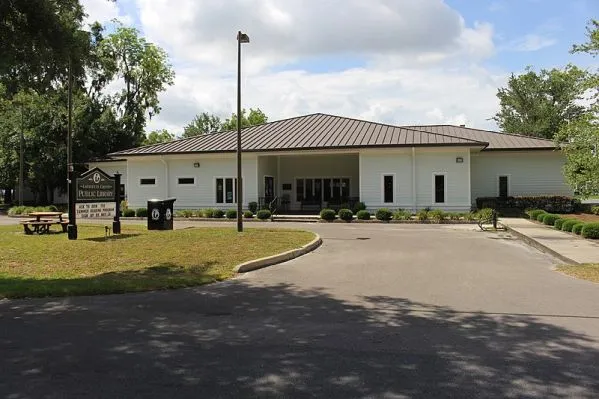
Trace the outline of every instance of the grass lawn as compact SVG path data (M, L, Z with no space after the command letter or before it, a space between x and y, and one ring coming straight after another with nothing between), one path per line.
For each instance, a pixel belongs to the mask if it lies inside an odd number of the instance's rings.
M570 276L594 282L599 283L599 264L585 264L581 265L568 265L558 266L557 270Z
M165 289L199 285L229 278L234 274L233 267L242 262L278 253L305 245L315 237L311 232L275 229L247 229L244 233L238 234L233 226L220 228L198 228L169 231L148 231L142 226L123 225L121 236L104 241L104 226L78 225L79 240L69 241L66 234L35 235L29 236L25 235L21 226L0 226L0 298L84 295L118 293Z

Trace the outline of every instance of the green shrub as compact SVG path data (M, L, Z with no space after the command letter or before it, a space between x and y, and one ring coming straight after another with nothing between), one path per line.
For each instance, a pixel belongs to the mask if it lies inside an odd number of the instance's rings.
M233 209L228 209L226 212L226 218L229 219L236 219L237 217L237 210Z
M434 210L433 210L428 213L428 217L432 220L438 223L440 223L445 217L445 212L441 210L437 209L436 209Z
M537 215L536 220L542 223L544 218L544 216L548 214L547 212L543 212L545 213L541 213Z
M564 221L561 228L562 231L571 232L574 225L578 224L581 222L578 220L572 219Z
M223 210L219 209L214 209L213 212L213 218L223 218L225 214L225 212Z
M213 218L214 216L214 209L210 208L208 208L200 211L203 217L206 218Z
M527 212L531 220L538 220L538 217L539 215L547 213L545 210L537 209L533 210L531 210Z
M324 209L322 209L320 213L320 218L327 221L331 221L335 220L336 216L335 210L326 208Z
M521 210L530 209L543 209L549 212L555 213L566 214L572 213L580 207L580 201L576 198L561 196L532 196L528 197L509 197L505 198L493 197L482 197L476 199L477 209L488 207L498 209L517 209Z
M476 213L474 212L468 212L466 213L465 213L461 216L467 221L472 221L476 220Z
M419 221L424 221L428 220L429 216L429 211L425 209L422 209L416 213L416 216Z
M54 205L49 205L47 208L48 211L53 212L57 212L60 210Z
M481 221L488 221L492 220L493 213L493 209L489 208L485 208L476 212L476 220Z
M572 232L578 235L580 235L582 230L585 225L585 223L584 222L580 222L576 224L572 227Z
M393 214L389 209L385 208L382 208L377 210L375 216L377 220L384 221L388 221L392 219L393 215Z
M562 228L563 223L571 219L563 218L558 218L554 223L554 227L559 230L563 229Z
M126 217L134 217L136 215L136 211L133 209L128 209L128 208L123 211L123 216Z
M454 220L460 220L463 216L461 213L457 212L449 212L445 214L447 219Z
M366 204L363 202L356 202L353 208L353 213L356 214L360 211L362 210L366 210Z
M258 219L263 220L269 219L271 216L271 212L268 210L265 209L257 211L256 215Z
M591 209L591 213L597 215L599 215L599 206L592 206Z
M353 212L349 209L344 208L339 210L338 215L340 219L345 221L347 222L351 222L353 219Z
M356 215L357 219L362 220L370 220L371 216L371 215L366 209L358 211Z
M11 216L15 216L22 215L26 207L24 206L13 206L15 207L11 207L8 211L8 215Z
M135 215L138 217L147 217L148 213L147 209L145 208L139 208L135 211Z
M407 211L401 209L393 213L393 219L396 220L410 220L411 218L411 213Z
M249 211L253 213L251 214L255 214L257 211L258 207L258 203L254 201L250 202L249 201L248 207Z
M549 226L553 226L556 220L560 218L560 216L556 214L544 214L542 222L544 222L542 223Z
M192 217L194 213L192 210L188 209L184 209L176 212L176 216L187 218Z
M599 239L599 223L595 222L596 223L588 223L582 228L581 233L584 238Z
M248 219L252 219L254 214L251 210L246 210L248 211L244 211L243 216L244 218Z

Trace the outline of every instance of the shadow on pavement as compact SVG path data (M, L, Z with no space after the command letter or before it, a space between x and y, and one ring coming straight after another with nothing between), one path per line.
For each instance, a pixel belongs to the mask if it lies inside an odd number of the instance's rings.
M330 296L321 290L301 290L292 285L251 286L244 278L208 287L170 292L41 301L0 301L0 343L2 350L0 361L0 396L5 397L192 397L197 398L272 397L593 397L599 392L599 352L593 339L526 315L492 314L457 312L450 308L383 296L366 297L360 302L348 302Z

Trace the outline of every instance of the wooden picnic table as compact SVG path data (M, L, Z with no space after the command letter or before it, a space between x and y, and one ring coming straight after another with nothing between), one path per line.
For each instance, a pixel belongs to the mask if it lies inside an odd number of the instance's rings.
M40 234L45 234L50 232L50 226L56 224L60 224L63 232L67 232L67 226L69 222L67 220L63 220L62 216L63 212L51 212L33 212L29 214L32 219L23 221L20 222L23 225L25 234L30 235L35 233Z

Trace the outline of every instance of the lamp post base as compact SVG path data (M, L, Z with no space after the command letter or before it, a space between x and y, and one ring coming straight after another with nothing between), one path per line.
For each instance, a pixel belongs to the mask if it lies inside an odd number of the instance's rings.
M74 225L70 224L67 227L68 240L76 240L77 238L77 225Z
M114 234L121 234L121 222L119 221L113 221L112 226L113 235Z

